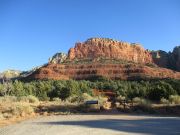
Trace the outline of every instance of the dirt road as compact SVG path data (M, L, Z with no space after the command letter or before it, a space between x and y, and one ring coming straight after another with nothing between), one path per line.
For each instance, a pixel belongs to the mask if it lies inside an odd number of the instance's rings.
M150 135L180 135L180 118L176 117L165 117L145 116L116 114L110 115L112 114L97 114L99 115L91 114L84 114L82 115L64 115L52 116L42 117L35 119L26 121L6 127L0 128L0 135L128 135L135 134L139 135L143 134Z

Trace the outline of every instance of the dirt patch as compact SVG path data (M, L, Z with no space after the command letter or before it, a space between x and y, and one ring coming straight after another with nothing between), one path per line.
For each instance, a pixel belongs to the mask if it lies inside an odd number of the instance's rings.
M75 134L82 135L91 135L89 134L98 135L120 135L118 134L125 135L150 135L148 134L159 135L180 134L180 130L179 127L180 123L180 119L177 117L159 117L155 116L135 115L113 114L107 113L109 114L97 113L90 113L92 114L69 115L56 115L50 116L40 117L36 119L27 120L17 124L0 128L0 134L7 135L45 135L43 134L50 135L60 135L58 134L65 135Z

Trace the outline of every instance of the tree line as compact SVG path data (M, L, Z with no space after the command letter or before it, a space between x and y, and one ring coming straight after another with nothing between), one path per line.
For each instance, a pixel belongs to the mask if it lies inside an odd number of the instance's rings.
M19 97L31 95L38 97L41 100L47 100L51 99L55 97L58 97L63 100L72 96L81 97L82 93L87 93L91 95L93 95L92 91L93 89L106 90L110 90L114 91L117 95L118 96L120 95L125 97L128 99L132 99L136 97L145 98L154 101L160 101L161 98L164 98L168 99L170 95L180 95L180 80L167 79L165 80L156 80L142 81L144 80L138 81L131 81L109 80L103 79L101 80L96 80L92 81L82 80L78 81L74 80L38 80L29 82L25 82L16 80L12 82L1 83L0 86L0 96L14 96Z

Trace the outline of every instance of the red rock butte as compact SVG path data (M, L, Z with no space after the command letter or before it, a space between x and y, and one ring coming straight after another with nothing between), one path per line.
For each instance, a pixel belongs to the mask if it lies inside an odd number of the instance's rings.
M104 77L110 79L129 80L148 79L152 79L156 78L161 79L167 78L180 79L180 72L178 72L180 68L178 66L180 62L180 47L176 47L172 53L168 53L160 51L153 51L145 50L140 44L123 42L110 39L106 38L91 38L86 41L82 43L76 43L74 48L71 48L68 53L68 55L62 53L58 53L51 58L48 64L40 68L27 77L29 79L55 79L59 80L66 79L64 80L71 79L80 80L100 77Z
M94 59L95 58L102 57L118 59L123 59L129 61L133 61L137 63L152 63L152 58L150 52L146 50L139 44L132 43L132 44L126 42L122 42L113 40L106 38L90 38L92 39L88 39L86 42L82 43L76 43L75 47L70 49L68 54L68 58L71 60L75 59L90 58Z

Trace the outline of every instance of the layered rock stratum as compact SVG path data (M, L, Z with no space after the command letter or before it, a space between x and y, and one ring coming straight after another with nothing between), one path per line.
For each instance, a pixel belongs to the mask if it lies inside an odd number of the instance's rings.
M110 39L106 38L91 38L86 41L81 43L76 43L74 48L70 49L67 55L63 53L57 53L50 59L48 64L40 68L27 77L30 79L59 79L57 80L66 79L64 80L71 79L81 80L84 79L94 79L98 77L103 77L111 79L129 80L146 79L152 79L157 78L161 79L168 78L180 79L180 62L180 47L175 47L174 52L167 53L163 51L153 51L145 50L140 44L123 42Z
M133 64L99 64L93 63L95 64L80 64L74 65L54 64L50 64L38 70L31 75L31 78L38 79L47 79L66 80L73 79L77 80L81 80L85 79L89 80L96 79L100 77L104 77L109 79L130 80L143 80L159 78L163 79L168 78L180 79L180 72L175 72L171 70L164 68L155 68Z

